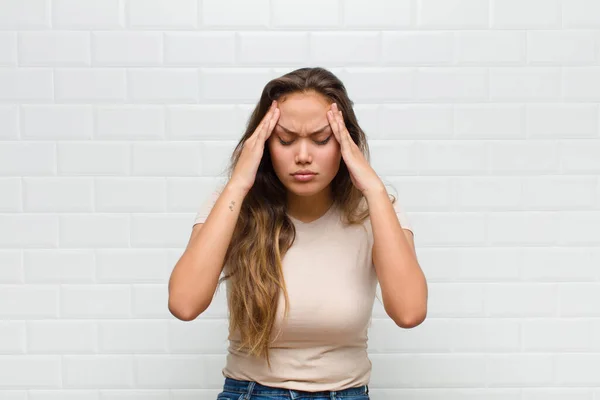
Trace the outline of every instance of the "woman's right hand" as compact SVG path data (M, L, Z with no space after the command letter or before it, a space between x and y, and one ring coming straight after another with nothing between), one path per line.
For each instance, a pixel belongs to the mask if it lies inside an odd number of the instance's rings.
M249 192L255 181L256 176L264 151L264 146L266 141L270 136L278 120L280 113L276 100L273 100L271 106L254 132L244 143L242 149L240 156L230 179L230 183L240 188L246 192Z

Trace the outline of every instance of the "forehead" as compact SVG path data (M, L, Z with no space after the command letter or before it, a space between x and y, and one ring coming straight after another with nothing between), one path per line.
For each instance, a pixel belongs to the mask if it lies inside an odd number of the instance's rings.
M286 96L278 105L281 113L278 122L286 128L296 132L305 133L311 132L322 127L328 123L326 112L330 107L330 103L326 98L319 94L313 93L296 93Z

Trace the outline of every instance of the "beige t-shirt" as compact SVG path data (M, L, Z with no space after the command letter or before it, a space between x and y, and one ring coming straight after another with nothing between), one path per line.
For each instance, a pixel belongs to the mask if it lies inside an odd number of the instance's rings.
M342 226L338 207L332 206L322 217L309 223L305 223L290 216L296 228L296 240L283 259L283 270L290 303L288 318L284 325L283 319L285 299L281 291L273 335L279 337L270 348L271 370L265 361L235 350L235 345L239 344L239 331L229 336L229 348L225 366L222 372L223 376L241 380L251 380L267 386L312 392L330 390L341 390L369 383L372 364L367 353L368 329L370 325L377 285L377 277L372 260L373 236L369 218L362 226ZM220 192L218 188L201 207L193 223L204 223ZM408 219L396 200L394 205L401 227L412 230Z

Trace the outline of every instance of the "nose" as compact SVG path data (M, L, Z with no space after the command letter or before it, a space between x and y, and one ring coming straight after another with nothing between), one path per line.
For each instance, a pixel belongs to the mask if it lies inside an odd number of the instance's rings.
M311 156L309 151L310 147L306 140L299 140L299 144L297 147L296 159L296 163L300 164L309 163L312 161L312 156Z

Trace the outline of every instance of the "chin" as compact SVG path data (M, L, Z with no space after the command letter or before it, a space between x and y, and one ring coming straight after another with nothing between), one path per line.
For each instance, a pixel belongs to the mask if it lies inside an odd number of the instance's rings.
M314 182L316 181L308 182L298 182L291 180L286 186L285 184L287 190L299 196L307 197L315 195L321 192L327 188L328 184L325 185L321 182Z

